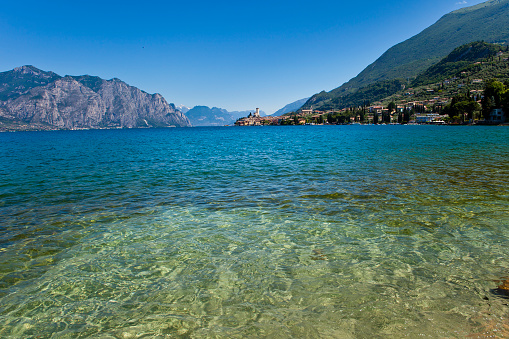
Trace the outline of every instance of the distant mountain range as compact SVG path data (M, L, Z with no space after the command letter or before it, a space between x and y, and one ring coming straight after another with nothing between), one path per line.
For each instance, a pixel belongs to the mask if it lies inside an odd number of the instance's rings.
M187 107L183 105L179 105L174 107L176 107L176 109L177 109L184 114L185 114L192 108Z
M214 107L211 108L207 106L196 106L186 112L186 116L188 117L191 122L193 126L219 126L232 125L239 118L248 116L248 115L256 110L246 111L234 111L230 112L225 109ZM261 116L265 116L266 115L263 111L259 111Z
M357 76L339 87L329 92L323 91L313 96L303 105L301 109L339 109L355 104L363 104L358 101L368 97L359 93L363 91L368 93L379 92L379 88L388 89L384 95L389 95L391 91L398 90L408 82L446 56L453 50L461 45L475 41L484 41L494 43L505 44L509 43L509 0L492 0L478 5L458 10L445 15L434 24L415 36L403 42L392 47L373 63L367 67Z
M190 122L186 116L176 109L173 104L168 104L160 94L149 94L118 79L105 80L98 77L86 75L82 76L67 76L63 77L55 73L43 71L33 66L22 66L9 71L0 73L0 130L61 129L106 128L163 127L177 126L182 127L192 126Z
M286 105L282 108L275 112L272 116L280 116L287 113L294 112L301 108L307 101L310 97L302 99L301 99Z
M118 79L105 80L94 76L61 76L53 72L46 72L31 66L23 66L0 74L0 130L110 128L213 126L231 125L238 119L255 111L228 111L217 107L197 106L191 109L181 105L177 108L168 102L159 94L149 94ZM307 99L302 99L287 105L273 114L275 116L302 109L328 110L357 106L391 97L410 87L424 86L456 74L463 67L472 67L471 61L492 55L497 50L496 46L483 45L484 41L506 47L509 42L509 0L491 0L484 3L455 11L445 15L434 24L413 37L392 47L354 78L335 89L318 93ZM484 74L471 71L471 75L480 76Z

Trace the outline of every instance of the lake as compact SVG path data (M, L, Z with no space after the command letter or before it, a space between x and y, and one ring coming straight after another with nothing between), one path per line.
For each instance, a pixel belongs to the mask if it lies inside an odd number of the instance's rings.
M168 338L365 338L509 336L509 301L496 288L509 274L509 127L399 126L319 126L106 130L0 133L0 338Z

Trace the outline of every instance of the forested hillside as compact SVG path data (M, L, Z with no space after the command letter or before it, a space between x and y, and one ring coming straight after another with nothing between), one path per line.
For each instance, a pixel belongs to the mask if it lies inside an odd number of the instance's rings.
M341 86L329 92L323 92L312 96L302 108L307 110L312 106L316 109L321 109L329 106L333 100L336 108L348 107L352 102L349 96L360 89L377 82L395 79L413 79L419 74L438 62L456 48L464 44L476 41L484 41L492 43L507 44L509 40L509 0L491 0L482 4L452 12L444 16L434 24L413 37L392 47L373 63L367 67L357 76Z

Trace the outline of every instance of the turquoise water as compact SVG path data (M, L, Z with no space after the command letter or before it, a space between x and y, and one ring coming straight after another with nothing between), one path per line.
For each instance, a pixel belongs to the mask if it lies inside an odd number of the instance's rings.
M0 337L5 338L353 338L455 338L509 335L509 300L494 292L499 280L509 275L509 127L385 126L304 126L298 127L220 128L3 133L0 137Z

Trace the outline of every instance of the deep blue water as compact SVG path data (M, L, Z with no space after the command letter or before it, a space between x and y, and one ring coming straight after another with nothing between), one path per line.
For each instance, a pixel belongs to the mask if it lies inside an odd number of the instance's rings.
M464 337L481 333L509 335L508 302L494 290L509 273L509 128L503 127L387 126L356 126L281 127L109 130L0 133L0 337L25 338L231 337L399 338L403 336Z

